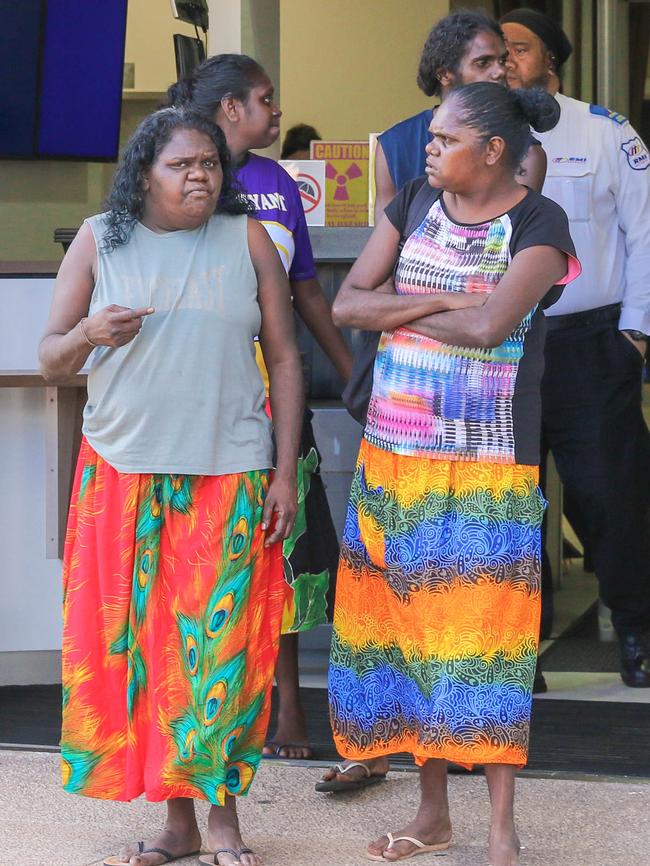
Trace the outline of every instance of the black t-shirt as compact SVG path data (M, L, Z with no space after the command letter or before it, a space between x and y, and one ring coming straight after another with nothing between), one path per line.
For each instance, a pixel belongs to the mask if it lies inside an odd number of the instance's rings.
M540 383L543 370L544 317L540 307L556 302L562 287L554 287L513 331L500 347L486 348L453 346L421 336L404 327L383 334L379 346L365 436L371 443L390 451L444 459L531 464L539 463ZM403 236L404 244L395 271L396 291L406 294L457 291L493 291L516 253L533 246L553 246L566 253L569 261L566 283L579 271L565 213L557 204L532 191L506 213L478 225L461 225L448 217L440 191L430 188L425 178L419 178L406 185L386 209L387 217Z

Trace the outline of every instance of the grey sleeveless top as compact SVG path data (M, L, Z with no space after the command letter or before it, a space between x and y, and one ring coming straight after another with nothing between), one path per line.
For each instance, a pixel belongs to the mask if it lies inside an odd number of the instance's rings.
M94 352L88 379L88 401L84 411L83 432L96 452L118 471L129 473L166 473L216 475L268 468L272 465L271 421L266 417L264 388L255 359L254 340L261 323L256 277L247 245L247 216L215 215L201 228L158 234L138 223L127 243L107 253L102 248L106 217L101 214L86 220L96 240L98 269L89 315L113 303L132 308L155 307L155 313L145 317L141 332L123 348L98 347Z

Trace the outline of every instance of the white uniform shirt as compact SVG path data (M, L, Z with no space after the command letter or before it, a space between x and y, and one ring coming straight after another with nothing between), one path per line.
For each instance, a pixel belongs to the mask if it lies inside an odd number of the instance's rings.
M619 327L638 330L650 335L650 156L639 135L624 117L606 109L557 94L556 98L561 108L561 117L556 127L545 133L534 132L547 153L548 165L543 194L562 206L569 218L571 234L582 266L582 274L566 288L560 300L546 311L548 316L564 315L622 302Z

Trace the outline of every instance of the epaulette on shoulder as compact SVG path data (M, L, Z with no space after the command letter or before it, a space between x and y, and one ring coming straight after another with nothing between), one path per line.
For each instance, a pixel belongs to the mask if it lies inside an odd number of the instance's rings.
M621 114L605 107L590 103L589 110L591 114L605 117L620 125L622 125L628 122L628 118Z

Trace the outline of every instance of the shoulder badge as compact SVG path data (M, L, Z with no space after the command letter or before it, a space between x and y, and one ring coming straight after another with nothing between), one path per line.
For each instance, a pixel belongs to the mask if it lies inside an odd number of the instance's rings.
M606 117L619 125L622 125L628 122L628 118L621 114L605 107L594 104L590 104L589 110L591 114Z
M626 155L629 166L634 170L640 171L648 169L650 162L650 156L646 147L640 138L637 136L621 143L621 149Z

